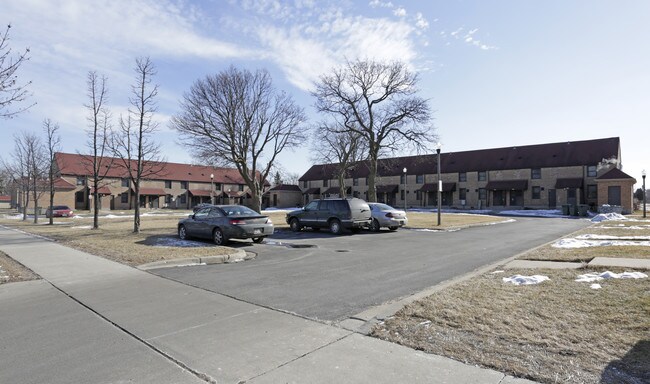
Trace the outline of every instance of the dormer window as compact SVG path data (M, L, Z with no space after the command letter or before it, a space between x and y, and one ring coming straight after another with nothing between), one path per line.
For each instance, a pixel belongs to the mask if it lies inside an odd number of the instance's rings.
M587 177L596 177L597 175L597 167L595 166L588 166L587 169Z

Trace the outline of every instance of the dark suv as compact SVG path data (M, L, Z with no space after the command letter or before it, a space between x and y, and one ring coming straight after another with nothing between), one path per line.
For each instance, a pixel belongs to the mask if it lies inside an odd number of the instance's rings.
M295 232L299 231L304 227L310 227L315 230L322 228L328 228L334 234L339 234L345 229L349 229L355 232L370 225L371 221L371 212L367 203L363 200L356 198L337 198L333 199L328 199L314 200L301 209L287 213L286 221L290 226L291 230Z

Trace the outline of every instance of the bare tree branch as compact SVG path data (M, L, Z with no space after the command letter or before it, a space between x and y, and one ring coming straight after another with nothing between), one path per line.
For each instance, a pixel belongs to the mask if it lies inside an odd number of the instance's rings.
M46 119L43 124L46 135L46 143L47 163L46 167L48 176L49 192L49 208L52 209L54 204L55 189L54 185L55 179L54 180L55 172L55 153L60 150L60 137L58 133L59 128L58 124L52 123L50 119ZM49 225L53 225L53 215L50 214L49 221Z
M253 73L247 70L239 70L231 66L228 70L195 82L181 104L182 113L172 118L172 126L181 134L181 141L196 157L209 160L218 165L235 166L246 184L250 188L253 200L253 209L260 211L264 185L279 153L284 150L301 145L305 137L301 129L306 119L304 111L294 103L293 99L285 93L276 91L272 84L271 78L267 70L259 70Z
M158 124L153 120L153 116L157 109L155 99L158 93L158 85L152 85L152 79L156 74L155 66L148 57L136 59L136 65L134 69L136 73L136 82L131 88L132 94L129 100L131 105L126 120L120 116L120 130L111 134L110 146L114 155L119 158L120 164L126 171L134 190L133 203L134 201L134 233L140 233L140 188L142 180L165 174L163 160L159 144L153 140L158 129Z
M317 111L326 113L333 121L329 126L331 131L337 133L345 132L356 135L365 142L370 171L368 179L368 200L376 201L375 180L377 176L378 159L380 155L410 148L418 152L426 150L428 145L436 139L431 122L432 118L428 101L416 96L418 79L416 74L411 73L402 62L385 63L366 60L347 61L344 67L332 70L330 74L321 76L313 95L316 99Z
M28 55L30 51L28 47L24 52L14 57L9 46L9 31L12 25L8 25L4 32L0 36L0 118L11 118L33 106L33 104L12 111L8 109L12 104L24 101L29 95L27 88L31 83L31 81L24 84L19 84L18 79L17 72L21 65L30 59Z

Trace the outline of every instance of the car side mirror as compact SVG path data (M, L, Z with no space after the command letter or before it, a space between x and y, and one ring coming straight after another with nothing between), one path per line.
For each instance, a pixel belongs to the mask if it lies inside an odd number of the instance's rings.
M187 218L194 219L195 214L194 216L194 214L191 214L187 216L189 217Z

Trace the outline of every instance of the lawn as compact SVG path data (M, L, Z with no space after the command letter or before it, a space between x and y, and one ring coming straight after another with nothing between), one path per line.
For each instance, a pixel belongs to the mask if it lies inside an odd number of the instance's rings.
M575 270L522 270L490 271L440 291L424 299L411 303L373 330L374 336L431 353L447 356L466 363L492 368L512 375L546 383L650 383L650 278L638 279L610 279L599 281L602 289L592 289L591 284L574 281L580 273L602 272L606 269L591 269ZM549 245L522 255L522 259L565 260L589 260L596 255L618 256L647 255L645 247L606 247L571 249L554 248ZM622 236L621 232L643 236L645 229L610 229L612 222L605 222L591 227L571 236L589 233ZM545 275L551 279L537 285L519 286L504 283L502 278L517 275ZM624 272L620 269L609 268L614 272Z

